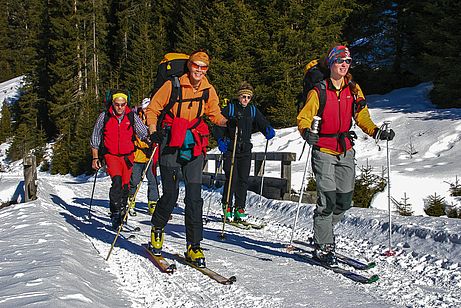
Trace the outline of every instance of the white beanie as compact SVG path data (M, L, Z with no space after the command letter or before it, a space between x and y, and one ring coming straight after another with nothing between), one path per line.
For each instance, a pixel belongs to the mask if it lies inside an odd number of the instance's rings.
M150 103L150 99L148 98L144 98L142 102L142 109L146 109Z

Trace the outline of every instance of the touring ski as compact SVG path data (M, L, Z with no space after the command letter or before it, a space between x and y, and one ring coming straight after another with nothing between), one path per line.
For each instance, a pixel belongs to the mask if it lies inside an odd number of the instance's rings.
M245 221L226 221L227 224L234 226L238 228L246 230L253 229L261 229L265 227L265 225L263 224L256 224Z
M235 227L242 229L247 230L251 229L251 226L244 225L237 222L231 221L226 221L226 223Z
M311 253L302 252L298 251L295 251L295 254L308 263L314 265L320 266L324 268L328 269L336 273L338 273L351 280L357 282L365 284L369 284L375 282L379 280L379 275L373 275L369 277L359 274L341 267L333 267L323 263L314 258Z
M368 263L363 262L351 257L349 257L340 253L336 252L335 251L335 255L338 261L344 264L354 267L355 269L362 270L367 270L375 267L377 263L373 262L366 262ZM310 248L314 249L315 248L313 243L296 240L294 240L293 243L303 245ZM296 247L296 249L306 252L310 253L310 251L306 251L300 248Z
M195 269L206 275L212 279L222 284L227 285L234 284L232 283L236 282L236 277L234 276L227 278L210 269L206 267L203 268L199 267L194 263L187 260L183 255L177 254L175 256L178 261L183 264L190 266Z
M245 226L248 226L253 229L261 229L265 227L265 224L259 224L253 223L246 221L241 220L241 221L234 222Z
M147 244L142 244L142 245L148 253L148 256L151 261L159 268L159 270L165 273L172 274L176 269L176 265L174 264L170 264L164 257L160 255L161 256L154 255L150 248L149 250L149 245Z

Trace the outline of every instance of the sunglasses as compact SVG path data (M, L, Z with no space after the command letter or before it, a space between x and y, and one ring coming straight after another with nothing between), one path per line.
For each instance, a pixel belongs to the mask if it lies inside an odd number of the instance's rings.
M247 99L250 100L251 98L251 96L249 95L241 95L242 100L243 99Z
M205 73L208 69L208 66L207 65L201 66L193 62L192 61L191 66L192 68L197 70L200 69L201 71L205 71Z
M117 107L122 108L126 106L128 104L126 103L120 103L122 104L117 103L113 103L114 106Z
M346 59L338 58L334 61L336 62L334 63L341 64L344 62L347 64L351 64L352 60L350 59Z

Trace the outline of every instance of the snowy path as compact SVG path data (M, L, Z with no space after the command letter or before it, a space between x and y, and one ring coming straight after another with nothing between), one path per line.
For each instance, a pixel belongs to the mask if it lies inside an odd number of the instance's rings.
M357 289L356 285L337 275L301 262L293 255L286 252L277 235L289 231L286 227L279 226L267 227L269 232L262 230L245 231L231 226L226 226L226 239L222 242L218 236L221 232L222 224L215 215L206 226L203 244L208 266L225 276L236 275L237 281L233 286L222 286L193 269L177 263L178 271L171 276L159 272L147 258L141 244L149 241L150 229L150 217L146 215L146 204L142 202L138 206L139 216L129 218L129 226L139 226L142 230L133 241L120 238L109 260L111 272L118 277L124 291L130 293L135 307L143 307L153 305L164 307L193 307L197 306L214 307L228 307L232 305L239 307L289 307L318 306L325 302L330 302L334 297L335 305L344 307L349 305L367 307L375 306L377 299L367 294L365 289ZM106 233L104 237L100 234L86 234L102 258L106 256L114 236L107 233L108 220L107 209L97 205L106 205L107 188L109 184L106 177L104 182L97 183L98 187L106 186L104 191L97 190L95 198L92 229L101 229ZM183 219L183 208L176 208L172 220L167 227L164 249L171 261L171 254L184 252L185 245ZM74 191L74 195L83 195L89 190L87 186L80 185ZM69 204L75 203L75 197L64 200ZM364 293L357 297L357 291ZM139 197L144 193L141 189ZM59 190L59 183L55 188Z
M177 263L178 271L172 275L163 274L151 263L141 245L149 240L150 218L146 213L145 184L139 192L138 215L129 219L129 226L142 228L133 240L119 238L109 261L105 260L115 233L109 229L108 203L107 198L111 179L102 176L97 181L91 222L85 220L94 178L52 176L41 173L39 177L39 200L28 205L20 204L1 210L0 217L7 220L0 229L4 232L28 223L25 227L14 232L30 232L31 241L43 249L47 244L51 260L58 259L58 263L72 263L64 268L65 275L58 279L61 283L46 283L51 279L47 275L29 278L18 272L18 248L4 249L6 243L10 248L13 243L0 242L5 257L0 267L0 306L12 307L32 301L38 297L44 303L80 307L106 306L111 307L269 307L454 307L461 306L460 227L451 220L436 220L425 217L395 219L395 245L399 256L394 258L380 256L387 244L386 214L380 211L352 209L338 228L338 250L346 254L377 262L377 267L367 271L367 275L380 274L380 281L369 285L358 284L325 269L307 264L285 250L285 245L291 236L291 225L297 203L263 199L264 205L257 206L258 196L250 193L248 211L255 216L252 220L268 224L263 230L243 230L226 225L226 238L223 242L218 238L222 225L218 218L219 209L216 205L221 195L204 190L205 212L210 196L213 204L211 220L205 227L203 246L209 267L226 276L236 275L237 282L229 286L221 285L193 269ZM184 252L185 247L183 216L183 204L179 203L167 228L164 247L165 257L171 260L172 254ZM301 207L299 227L294 238L302 240L310 236L312 205ZM20 299L15 297L14 287L18 288L18 282L10 284L12 276L29 286L40 280L35 292L23 292ZM25 253L20 262L24 264L42 254L42 250L35 250L35 256ZM31 226L29 215L36 217L37 224ZM51 254L54 247L60 258ZM52 268L58 272L64 269Z

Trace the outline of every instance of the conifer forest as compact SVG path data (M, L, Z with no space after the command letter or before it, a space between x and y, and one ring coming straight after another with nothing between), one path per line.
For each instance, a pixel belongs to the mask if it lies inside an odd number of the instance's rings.
M336 42L350 46L353 59L352 74L367 95L381 93L427 81L434 82L429 98L441 108L461 108L461 94L459 68L461 33L461 1L443 0L374 0L218 0L214 1L144 0L46 0L0 0L4 13L0 15L0 82L23 75L25 82L21 97L14 105L3 104L0 128L0 142L12 140L8 156L15 161L31 151L40 157L47 142L54 145L51 172L76 175L91 172L91 160L89 140L97 116L104 109L103 98L107 88L126 87L131 91L131 105L138 105L151 91L156 75L158 64L167 51L189 53L200 48L206 49L211 57L208 78L215 87L221 100L234 97L239 84L245 79L255 87L255 103L277 129L296 125L296 100L302 90L303 68L309 61L320 57Z

